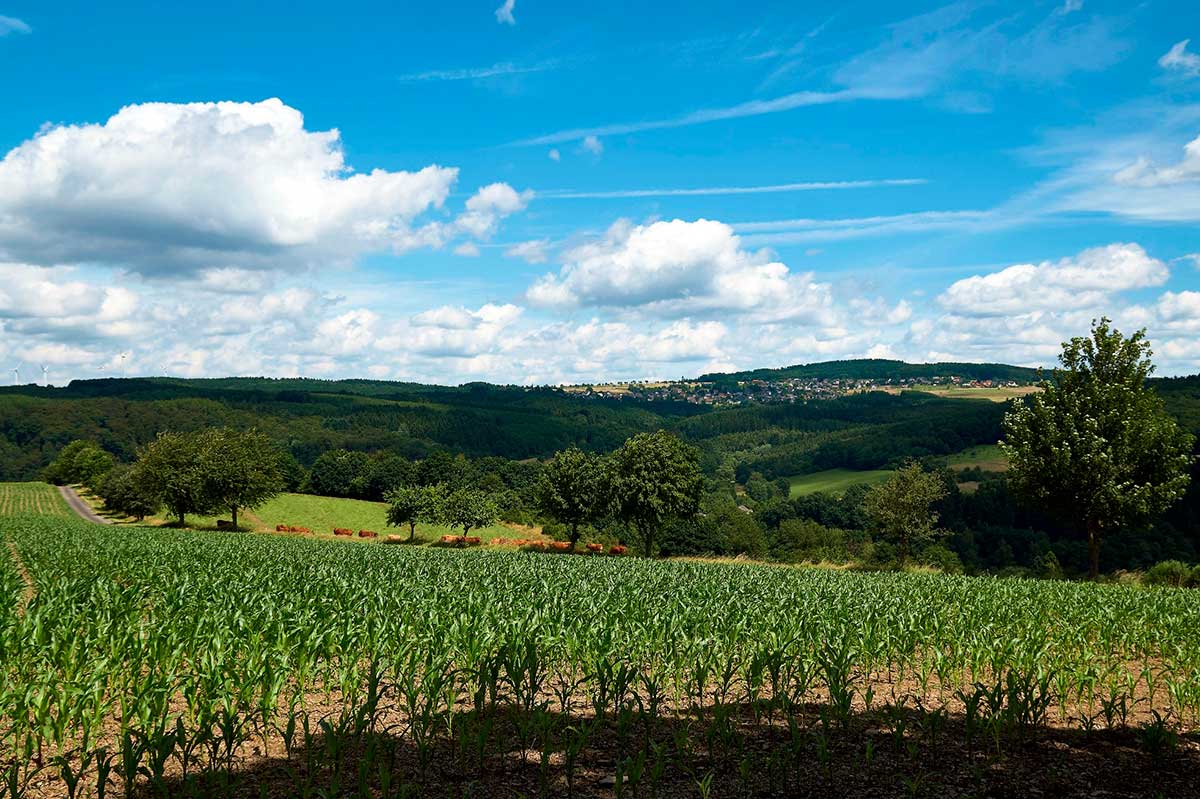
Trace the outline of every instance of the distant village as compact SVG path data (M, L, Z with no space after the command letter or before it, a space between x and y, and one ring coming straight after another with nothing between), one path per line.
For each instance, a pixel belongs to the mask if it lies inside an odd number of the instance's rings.
M732 406L756 403L793 403L836 398L850 394L875 391L896 393L906 390L926 390L941 394L962 394L971 389L979 389L981 394L994 392L999 389L1019 390L1028 386L1014 381L972 380L948 374L948 376L876 380L840 378L782 378L773 380L757 379L733 381L637 381L621 383L567 386L561 390L587 397L644 401L672 401L714 406Z

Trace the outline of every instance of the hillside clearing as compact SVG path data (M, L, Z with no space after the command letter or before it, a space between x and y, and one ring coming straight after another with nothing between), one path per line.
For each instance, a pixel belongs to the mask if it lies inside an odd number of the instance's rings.
M873 485L884 481L892 474L892 470L867 470L831 469L823 471L787 478L790 485L789 496L793 498L819 492L835 494L840 494L850 487L862 484Z

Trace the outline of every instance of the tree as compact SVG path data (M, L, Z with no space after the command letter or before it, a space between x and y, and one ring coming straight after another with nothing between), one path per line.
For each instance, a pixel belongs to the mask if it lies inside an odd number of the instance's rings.
M284 481L279 454L272 450L270 441L266 435L255 430L240 431L229 428L219 428L202 431L199 456L206 464L206 490L210 494L212 503L230 510L233 529L237 529L239 508L254 509L283 491Z
M158 512L162 504L161 499L139 481L136 469L127 465L116 465L105 474L98 482L95 493L103 499L106 508L133 517L139 521Z
M1145 383L1153 371L1152 352L1143 329L1126 338L1105 318L1093 323L1091 334L1065 342L1052 378L1042 380L1040 392L1027 398L1005 415L1001 447L1011 462L1007 480L1017 497L1076 528L1088 541L1090 577L1099 577L1101 540L1118 529L1161 512L1184 494L1191 475L1193 437L1179 427L1165 411L1161 399Z
M355 496L362 486L362 480L367 474L370 464L370 458L366 453L336 449L321 454L314 462L309 475L309 488L313 493L324 496L341 497Z
M940 534L937 528L938 514L931 510L931 506L946 496L946 488L939 474L925 471L920 464L910 461L894 472L888 480L872 487L863 499L863 508L874 531L898 546L899 561L902 565L907 561L913 544L922 544L933 540Z
M75 440L64 447L55 460L45 470L43 475L47 482L61 485L80 484L94 488L100 478L114 466L114 458L93 441Z
M498 513L497 505L489 492L468 488L458 488L446 493L441 504L440 520L451 528L462 527L464 536L468 535L470 529L483 528L495 523Z
M574 550L580 536L579 525L590 524L603 514L608 505L608 499L604 469L600 459L596 456L572 447L558 453L548 462L543 470L538 493L538 505L548 515L568 527L570 545Z
M694 516L698 510L702 484L697 451L669 432L661 431L639 434L626 441L611 457L611 485L620 518L635 529L640 539L644 556L651 556L658 531L665 522L672 519Z
M201 435L197 433L160 432L156 438L140 450L135 469L136 478L145 491L161 498L168 511L177 518L179 526L184 526L186 513L203 514L218 511L222 506L211 490L209 473L214 465L204 456Z
M443 487L439 486L401 486L390 491L385 498L389 505L387 512L387 525L399 527L408 524L410 533L408 541L414 541L416 525L420 522L435 523L441 518L444 494Z

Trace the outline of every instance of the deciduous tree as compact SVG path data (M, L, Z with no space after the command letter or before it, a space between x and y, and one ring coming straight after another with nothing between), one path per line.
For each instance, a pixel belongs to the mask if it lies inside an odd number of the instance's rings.
M661 431L640 434L631 438L611 456L611 486L620 518L637 530L644 556L653 555L656 536L662 525L669 519L693 516L698 511L702 482L697 451L669 432Z
M602 463L598 457L573 447L557 453L544 467L538 493L538 503L543 512L568 527L570 546L574 549L580 536L580 525L591 523L601 516L609 505L606 476Z
M1041 383L1042 390L1014 407L1005 417L1002 447L1010 461L1009 483L1022 500L1076 527L1088 539L1090 576L1095 579L1099 574L1102 539L1123 527L1162 511L1185 493L1189 480L1194 438L1175 423L1146 381L1154 370L1150 345L1143 329L1126 338L1104 318L1094 324L1090 335L1065 341L1059 360L1061 367Z
M875 532L897 545L901 564L906 563L914 544L928 543L938 537L938 514L932 510L932 505L946 496L947 490L940 476L924 470L917 462L907 462L886 481L871 487L863 501L863 507Z

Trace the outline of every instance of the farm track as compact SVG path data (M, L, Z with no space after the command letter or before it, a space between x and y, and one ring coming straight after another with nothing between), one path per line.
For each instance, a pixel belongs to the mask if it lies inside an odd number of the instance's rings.
M68 505L74 513L84 520L96 524L111 525L112 521L100 516L69 486L59 486L58 490Z

